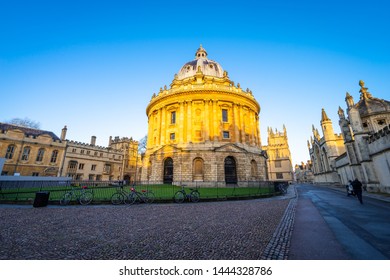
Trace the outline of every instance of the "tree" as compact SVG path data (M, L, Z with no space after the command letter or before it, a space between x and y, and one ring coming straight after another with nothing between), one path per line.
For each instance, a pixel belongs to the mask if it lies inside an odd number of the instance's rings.
M145 153L147 144L147 135L146 135L141 139L139 140L138 151L139 154L141 154Z
M11 124L15 125L29 128L40 129L40 123L29 119L27 117L23 119L19 118L14 118L9 121L7 121L5 122Z

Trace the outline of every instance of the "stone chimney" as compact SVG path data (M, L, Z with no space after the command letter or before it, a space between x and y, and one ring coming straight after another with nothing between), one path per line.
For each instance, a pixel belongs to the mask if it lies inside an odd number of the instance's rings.
M91 136L91 140L90 144L91 146L95 146L96 144L96 136Z
M62 130L61 135L61 140L66 140L67 127L66 124Z

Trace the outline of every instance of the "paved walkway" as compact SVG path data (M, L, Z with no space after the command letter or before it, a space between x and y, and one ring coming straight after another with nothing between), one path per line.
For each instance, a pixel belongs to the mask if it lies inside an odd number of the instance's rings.
M288 194L280 198L291 199L282 219L262 255L261 259L276 260L286 259L299 260L340 260L349 259L349 255L344 250L336 239L333 233L314 205L310 200L298 200L298 195L295 186L291 185L288 189ZM390 203L390 195L364 192L362 196L372 198ZM317 187L330 188L345 193L345 187L339 186L325 186L317 185Z

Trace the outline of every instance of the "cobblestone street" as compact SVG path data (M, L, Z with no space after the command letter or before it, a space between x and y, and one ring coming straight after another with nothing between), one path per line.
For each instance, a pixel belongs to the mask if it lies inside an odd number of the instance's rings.
M34 208L30 206L5 206L0 208L1 223L0 232L0 259L32 259L43 260L56 259L60 260L69 259L113 260L118 259L180 259L185 260L198 259L260 259L279 224L285 212L290 200L266 199L253 200L174 204L164 204L121 206L79 206Z

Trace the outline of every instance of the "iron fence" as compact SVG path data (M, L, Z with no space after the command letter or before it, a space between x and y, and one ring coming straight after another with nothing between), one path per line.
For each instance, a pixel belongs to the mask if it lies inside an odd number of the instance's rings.
M163 184L160 182L138 182L135 184L130 184L125 181L62 181L54 180L52 181L0 181L0 203L32 203L35 197L38 192L49 192L49 204L58 204L64 194L74 189L81 188L86 188L93 191L93 199L92 204L100 204L111 203L111 198L114 193L121 191L130 192L130 188L134 188L138 191L150 191L154 193L156 202L172 202L176 192L184 189L189 193L192 189L196 189L200 192L200 201L215 200L240 199L267 197L280 194L279 188L276 186L282 182L266 181L242 181L235 184L227 184L224 182L179 182L171 184Z

